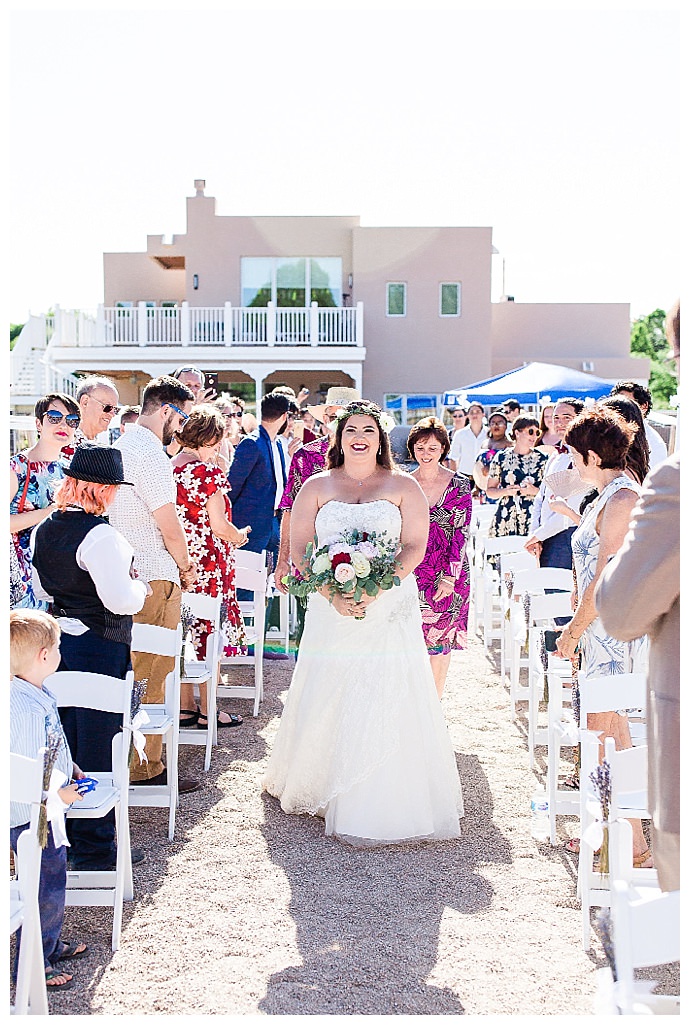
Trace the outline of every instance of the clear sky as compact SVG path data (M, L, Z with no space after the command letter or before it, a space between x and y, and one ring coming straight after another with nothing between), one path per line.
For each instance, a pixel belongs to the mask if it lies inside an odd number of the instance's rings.
M411 9L394 2L302 5L256 3L180 11L160 3L140 4L140 10L93 11L93 4L16 10L11 19L10 320L18 323L53 306L93 310L103 298L102 252L145 251L147 234L171 234L185 231L185 197L193 194L193 179L203 177L221 215L360 215L362 225L491 225L495 247L493 299L505 289L518 302L630 302L632 317L670 306L679 293L679 12L609 7L565 11L553 3L540 9L466 10L457 4Z

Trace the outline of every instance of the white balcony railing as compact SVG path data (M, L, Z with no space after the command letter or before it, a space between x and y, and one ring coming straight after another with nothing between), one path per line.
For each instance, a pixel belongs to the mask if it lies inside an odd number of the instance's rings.
M152 306L143 302L131 307L99 307L95 317L73 311L55 310L55 345L64 346L363 346L363 303L358 303L356 307L320 307L315 303L306 308L278 307L235 307L228 303L221 307L191 307L185 302L178 307Z

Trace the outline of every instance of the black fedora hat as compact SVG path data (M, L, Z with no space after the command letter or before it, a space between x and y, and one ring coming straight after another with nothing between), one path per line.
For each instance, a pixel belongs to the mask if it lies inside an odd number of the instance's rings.
M125 481L122 457L120 450L90 443L80 445L76 448L69 467L64 470L65 475L78 480L108 485L118 485L125 484L133 486L131 482Z

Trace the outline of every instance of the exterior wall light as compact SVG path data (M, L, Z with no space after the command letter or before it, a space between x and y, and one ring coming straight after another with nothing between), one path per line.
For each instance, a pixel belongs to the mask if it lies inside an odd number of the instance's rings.
M199 286L199 278L198 274L194 274L193 277L193 290L197 290Z

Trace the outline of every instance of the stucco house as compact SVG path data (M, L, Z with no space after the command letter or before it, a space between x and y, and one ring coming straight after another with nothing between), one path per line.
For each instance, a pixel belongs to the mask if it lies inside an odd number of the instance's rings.
M437 410L442 393L534 360L561 364L614 380L625 376L646 381L650 364L629 355L630 313L628 304L522 304L507 297L491 302L492 231L490 227L363 227L357 216L230 216L217 214L215 198L205 194L205 181L195 181L195 194L187 199L187 232L171 237L148 235L145 252L104 253L104 301L93 316L56 309L52 318L32 318L14 348L12 374L14 410L26 408L47 374L64 383L75 373L102 372L116 380L123 402L136 402L147 379L186 364L217 373L221 388L243 382L258 396L279 383L308 388L315 398L333 384L355 385L367 398L403 408Z

